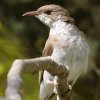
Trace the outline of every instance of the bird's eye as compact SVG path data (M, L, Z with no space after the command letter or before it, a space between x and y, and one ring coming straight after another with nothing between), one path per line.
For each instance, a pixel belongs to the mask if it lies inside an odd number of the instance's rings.
M51 12L52 11L48 10L44 12L48 15L52 14L51 13Z

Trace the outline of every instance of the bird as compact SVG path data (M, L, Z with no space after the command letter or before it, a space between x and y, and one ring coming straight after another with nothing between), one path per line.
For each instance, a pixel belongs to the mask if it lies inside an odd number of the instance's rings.
M48 5L46 5L42 6L36 10L34 11L30 11L23 14L23 16L34 16L39 19L39 20L50 28L49 35L44 47L43 51L42 56L49 56L56 62L65 66L68 66L69 68L69 73L67 79L68 83L73 87L77 80L82 74L86 72L88 63L88 59L90 50L86 37L83 32L79 30L79 28L75 25L75 21L74 20L71 16L68 10L58 5L52 4ZM52 84L50 84L50 82L52 83L54 79L54 75L53 77L48 71L44 70L39 72L40 88L39 100L50 100L54 92L54 85Z

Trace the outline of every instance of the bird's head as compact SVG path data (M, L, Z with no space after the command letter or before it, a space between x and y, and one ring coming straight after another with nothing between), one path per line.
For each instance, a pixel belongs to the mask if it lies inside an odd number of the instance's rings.
M23 14L23 16L35 16L36 17L41 21L48 26L52 26L52 24L56 21L61 20L62 21L66 21L73 22L73 18L72 18L67 10L62 7L58 5L50 4L52 5L46 5L41 7L35 11L30 11Z

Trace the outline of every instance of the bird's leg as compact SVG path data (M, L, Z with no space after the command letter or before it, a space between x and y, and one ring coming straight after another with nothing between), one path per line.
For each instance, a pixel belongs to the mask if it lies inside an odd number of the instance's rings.
M66 83L68 84L68 88L67 93L68 98L70 98L72 94L72 85L70 83Z
M71 84L68 83L66 79L60 78L57 76L55 76L54 83L54 93L57 94L57 100L70 100L72 92L72 88ZM63 84L66 83L66 85Z

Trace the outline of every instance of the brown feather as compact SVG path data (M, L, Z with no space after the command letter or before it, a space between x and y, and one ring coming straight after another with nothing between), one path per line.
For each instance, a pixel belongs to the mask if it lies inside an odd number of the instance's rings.
M50 42L51 38L48 38L45 45L44 50L43 48L42 56L50 56L52 54L53 50L53 46L51 40ZM43 72L45 71L41 70L43 71L39 71L39 85L43 79Z

